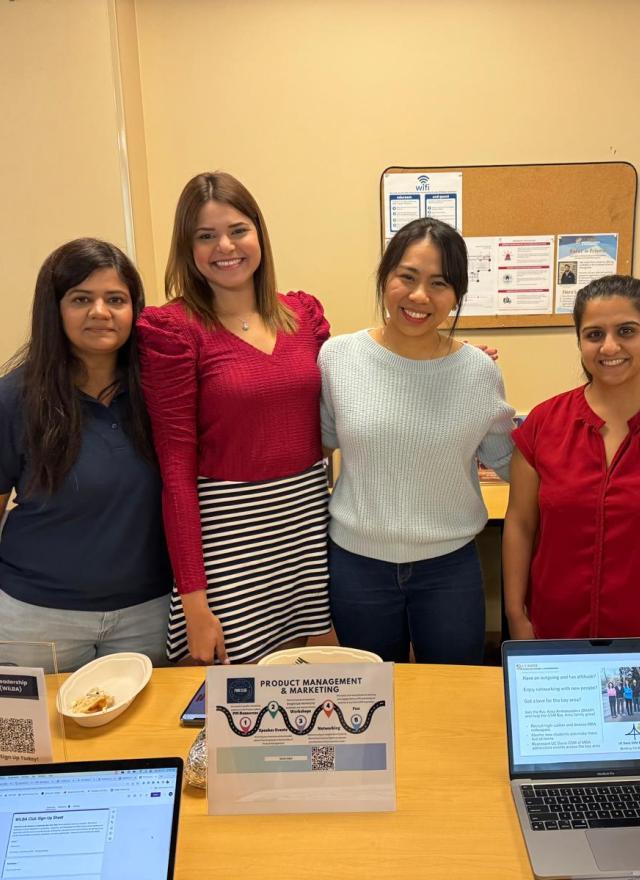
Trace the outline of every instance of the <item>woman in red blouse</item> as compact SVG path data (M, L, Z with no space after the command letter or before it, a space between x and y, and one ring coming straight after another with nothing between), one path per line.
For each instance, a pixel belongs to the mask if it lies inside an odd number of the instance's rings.
M179 199L165 281L167 305L146 308L138 323L143 385L162 474L164 520L176 584L172 599L167 654L174 662L189 655L197 661L250 662L287 643L303 644L308 636L330 630L326 559L327 488L322 460L319 420L320 375L315 360L330 331L319 301L304 292L278 294L267 229L257 203L243 185L226 173L203 173L189 181Z
M617 637L640 635L640 592L637 588L640 552L640 280L613 275L592 282L576 294L574 320L587 384L537 405L513 436L516 446L511 465L511 492L504 530L503 563L506 610L512 638Z

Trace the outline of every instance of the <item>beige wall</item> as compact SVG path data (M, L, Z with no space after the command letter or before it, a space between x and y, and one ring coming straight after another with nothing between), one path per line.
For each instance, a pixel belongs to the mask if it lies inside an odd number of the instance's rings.
M381 172L389 165L445 165L626 160L640 167L640 56L637 49L640 3L634 0L605 4L598 0L164 0L19 0L0 3L0 117L2 128L0 242L0 363L24 340L36 270L51 248L72 237L91 234L125 245L128 215L123 183L130 183L136 254L150 301L159 301L175 200L187 179L203 169L225 168L240 177L258 197L270 227L282 289L307 289L323 299L336 332L348 332L372 322L372 281L379 252L378 184ZM467 337L498 345L509 397L519 411L580 381L572 330L468 332ZM495 581L496 535L483 536L489 579ZM496 588L490 598L490 629L500 626Z
M140 64L138 50L138 33L135 0L112 0L112 31L120 89L124 129L126 133L126 145L127 173L130 189L131 207L134 232L135 258L142 275L149 301L156 301L157 288L153 231L154 227L150 204L144 110L141 88Z
M599 0L483 0L394 0L83 0L34 0L0 4L0 110L4 136L0 180L2 203L0 264L4 285L0 306L0 360L24 338L35 271L46 254L62 240L89 233L126 244L109 12L116 12L134 214L137 256L151 301L159 301L174 205L184 181L202 169L225 168L240 177L256 194L267 218L275 250L281 288L305 288L323 299L336 332L347 332L372 322L372 279L379 252L378 182L387 165L595 161L617 158L640 166L640 118L635 111L640 87L640 61L635 40L640 29L640 3L622 0L605 8ZM579 372L572 331L475 331L465 335L498 345L511 401L520 410L579 381Z
M107 0L34 0L30 2L0 3L0 117L3 135L0 168L0 275L3 284L0 299L0 362L4 361L25 339L36 273L45 256L63 241L83 235L101 236L124 247L125 237L109 25Z
M598 0L542 0L536 3L513 0L394 0L216 0L136 0L157 274L161 277L169 241L172 213L180 188L193 173L222 167L238 176L255 192L265 213L274 244L281 288L305 288L323 299L336 332L350 331L371 322L372 278L379 252L378 185L380 173L388 165L596 161L618 158L640 165L640 117L635 111L640 91L640 57L636 48L640 26L640 3L630 0L604 5ZM560 329L545 332L515 331L466 334L499 345L510 398L519 410L576 383L579 375L572 331Z

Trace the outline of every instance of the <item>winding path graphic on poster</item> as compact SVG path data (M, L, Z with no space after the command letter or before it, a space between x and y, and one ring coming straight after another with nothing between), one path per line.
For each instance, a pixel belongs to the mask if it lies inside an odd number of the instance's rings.
M260 729L262 720L268 712L274 719L279 712L287 728L291 733L301 736L308 734L314 729L318 717L323 710L328 718L334 711L344 731L354 734L360 734L367 730L375 712L387 703L383 700L374 703L369 709L363 723L362 717L356 713L350 717L351 725L346 721L340 707L328 699L316 708L307 724L307 717L299 713L295 719L295 725L291 723L287 710L274 700L260 710L253 725L251 717L245 716L239 719L240 729L236 726L233 716L225 706L216 706L216 710L224 714L232 731L237 735L246 737L255 735Z

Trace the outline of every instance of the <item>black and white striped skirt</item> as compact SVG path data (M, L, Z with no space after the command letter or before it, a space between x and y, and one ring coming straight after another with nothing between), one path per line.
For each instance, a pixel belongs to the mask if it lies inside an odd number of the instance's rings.
M289 640L324 633L330 629L326 536L327 528L327 483L323 463L318 464L296 476L255 483L219 481L198 477L198 488L208 604L222 624L228 658L234 663L252 663ZM180 597L174 586L170 610L167 657L174 662L188 656L185 618Z

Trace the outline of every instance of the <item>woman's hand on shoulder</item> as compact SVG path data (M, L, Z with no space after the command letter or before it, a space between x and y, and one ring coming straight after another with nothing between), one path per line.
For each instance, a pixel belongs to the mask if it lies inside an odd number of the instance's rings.
M187 624L187 641L190 655L194 660L210 664L216 661L223 664L229 663L224 641L224 636L222 626L219 620L208 607L205 590L201 590L181 595Z
M489 357L496 362L499 356L498 349L490 347L484 344L478 344L473 346L486 353L485 354ZM467 340L463 340L467 344L472 344Z

